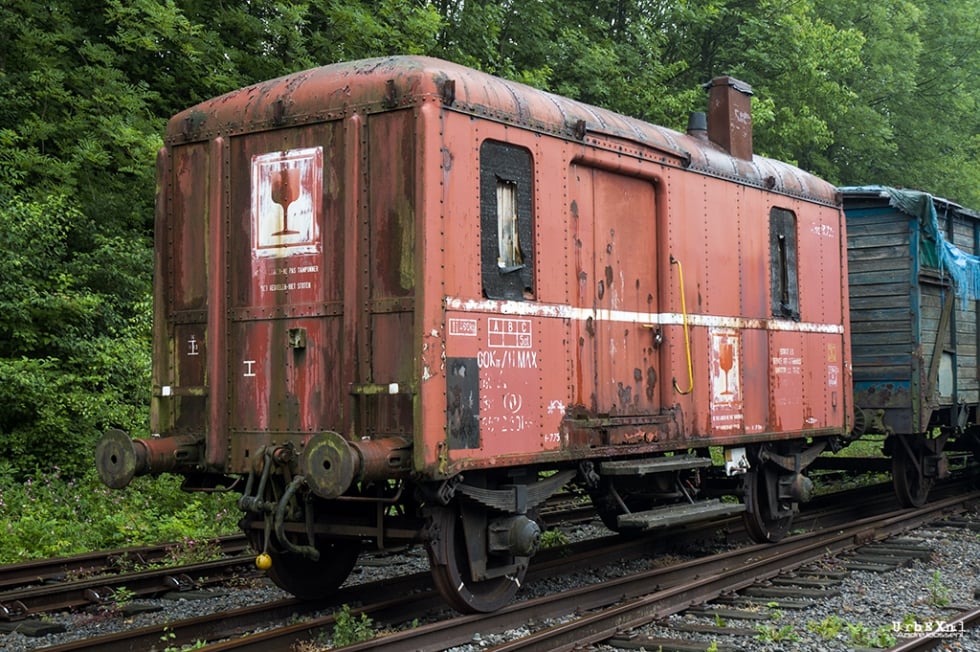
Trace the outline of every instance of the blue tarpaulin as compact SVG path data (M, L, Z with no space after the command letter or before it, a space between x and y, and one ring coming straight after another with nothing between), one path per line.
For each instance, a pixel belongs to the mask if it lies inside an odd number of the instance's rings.
M935 268L948 274L953 280L956 293L964 303L980 298L980 257L964 252L946 239L943 231L939 228L936 201L931 194L920 191L900 189L882 186L842 187L843 192L858 192L879 193L889 197L890 205L918 219L920 226L920 258L923 265Z

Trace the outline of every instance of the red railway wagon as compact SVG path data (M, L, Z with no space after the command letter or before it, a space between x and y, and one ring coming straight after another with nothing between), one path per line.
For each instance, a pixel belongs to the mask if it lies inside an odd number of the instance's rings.
M803 471L820 452L849 438L852 422L844 224L835 187L790 165L753 155L749 86L725 76L710 83L708 114L694 114L688 134L675 132L436 59L396 57L325 66L241 89L191 108L170 120L158 164L152 438L134 441L120 431L109 431L97 447L97 465L106 484L122 488L136 473L181 473L187 489L242 491L243 524L276 582L298 596L322 597L344 581L362 549L422 542L429 553L435 584L454 607L464 611L491 611L511 600L540 541L537 507L566 484L587 492L610 528L632 532L739 511L760 541L781 537L811 486Z

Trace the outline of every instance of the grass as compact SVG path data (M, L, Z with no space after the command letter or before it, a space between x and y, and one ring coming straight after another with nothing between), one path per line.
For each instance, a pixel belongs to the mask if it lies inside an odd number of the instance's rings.
M884 457L882 450L884 436L880 435L868 435L856 440L835 454L828 452L823 453L823 455L835 455L839 457Z
M943 582L941 578L940 572L936 569L927 588L930 594L929 603L937 607L945 607L949 605L951 600L951 591Z
M356 616L352 614L349 605L343 604L340 612L334 612L335 624L333 630L333 647L339 647L346 646L369 640L375 636L373 620L363 612Z
M124 490L111 490L101 483L93 470L80 478L66 478L56 469L46 473L36 473L19 482L15 480L12 467L0 461L0 565L33 559L73 555L91 551L178 541L174 554L175 560L183 563L184 557L199 555L208 548L206 540L237 532L238 511L234 504L238 494L203 494L182 492L179 477L138 478Z

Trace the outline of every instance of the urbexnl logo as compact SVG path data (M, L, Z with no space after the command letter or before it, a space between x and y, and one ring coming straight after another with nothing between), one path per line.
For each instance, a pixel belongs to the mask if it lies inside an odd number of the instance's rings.
M941 620L928 620L921 622L892 622L892 631L900 638L920 638L924 637L941 638L952 638L961 637L965 631L963 622L952 623Z

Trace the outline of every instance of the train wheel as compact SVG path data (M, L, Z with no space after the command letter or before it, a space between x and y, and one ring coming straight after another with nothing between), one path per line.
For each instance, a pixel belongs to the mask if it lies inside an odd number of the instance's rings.
M900 503L903 507L920 507L925 503L934 480L925 476L925 448L910 446L911 442L907 439L901 439L894 444L894 450L892 456L892 469L894 489Z
M778 500L778 485L779 473L770 465L763 465L762 467L753 469L744 474L743 479L744 498L746 507L743 518L746 529L753 540L760 543L780 541L789 531L793 520L792 505Z
M360 543L356 541L332 541L328 543L321 542L317 547L320 553L319 559L315 561L301 555L288 552L270 551L271 567L266 571L268 576L278 586L296 597L307 600L316 600L330 597L347 578L354 567L360 551ZM261 534L258 541L252 540L253 546L258 544L257 549L261 551Z
M436 534L428 547L432 577L437 589L451 607L463 613L486 613L496 611L511 602L522 582L526 572L526 565L520 565L515 572L506 576L477 581L472 579L464 531L459 512L455 507L429 507L432 531Z

